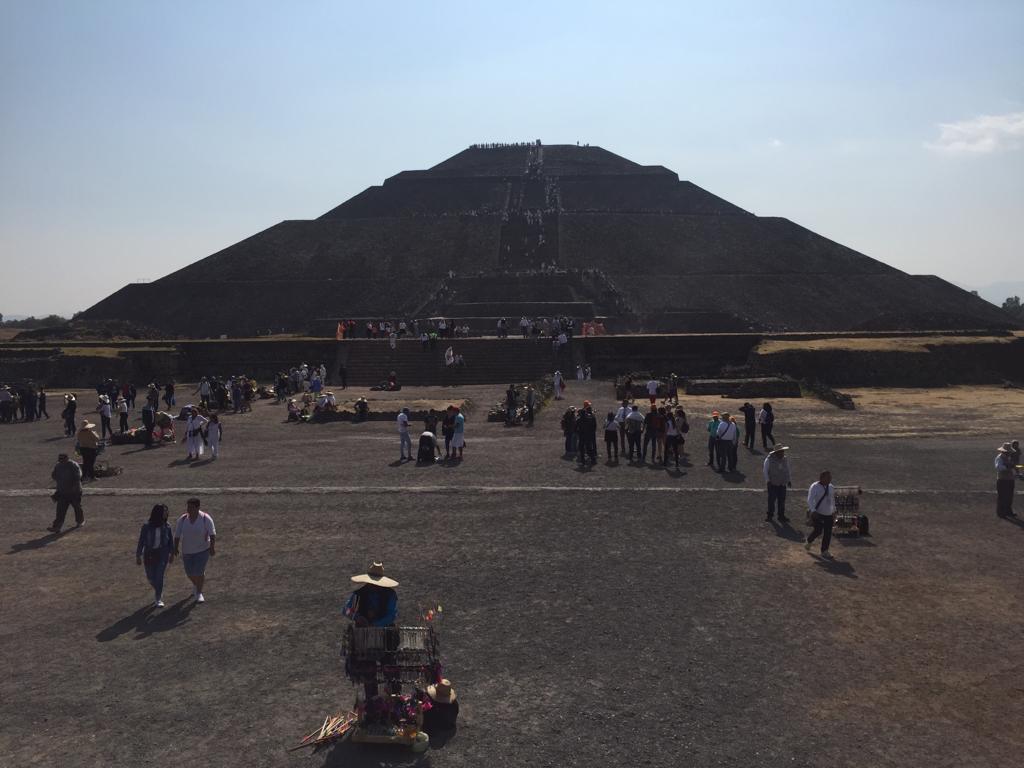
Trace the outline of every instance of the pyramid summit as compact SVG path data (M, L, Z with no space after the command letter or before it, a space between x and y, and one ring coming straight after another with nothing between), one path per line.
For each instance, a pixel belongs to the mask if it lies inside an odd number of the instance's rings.
M127 285L82 314L86 320L128 320L180 336L249 335L262 331L330 333L337 318L449 317L478 331L491 331L498 316L605 318L608 329L675 332L921 330L1013 327L1013 320L991 304L936 277L910 275L821 236L785 218L756 216L659 166L643 166L599 147L534 143L474 145L428 169L399 172L312 220L286 220L152 283Z

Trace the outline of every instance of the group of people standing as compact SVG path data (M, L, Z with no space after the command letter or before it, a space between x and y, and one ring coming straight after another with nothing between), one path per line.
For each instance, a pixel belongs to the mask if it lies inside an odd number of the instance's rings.
M466 443L465 436L465 416L459 406L450 404L440 417L434 411L428 411L424 420L424 428L419 437L415 459L418 464L427 464L442 460L440 449L441 441L438 437L439 426L444 445L444 461L462 461ZM400 462L414 460L410 428L410 409L404 406L396 418L400 442Z
M680 456L684 454L685 437L690 428L686 413L682 407L651 406L646 414L640 412L639 406L624 398L617 411L608 411L603 426L606 461L618 463L621 453L631 463L646 463L649 448L653 462L667 467L671 457L677 469L680 464ZM585 400L580 410L571 405L563 414L560 424L565 441L565 457L575 456L582 465L597 463L597 422L591 401Z
M47 394L43 388L30 381L22 386L0 385L0 423L12 423L16 421L29 422L49 417L47 410Z

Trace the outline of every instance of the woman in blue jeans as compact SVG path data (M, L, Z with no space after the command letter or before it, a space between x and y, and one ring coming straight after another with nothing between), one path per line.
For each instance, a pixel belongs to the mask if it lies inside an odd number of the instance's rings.
M173 534L168 523L168 507L163 504L157 504L153 508L148 522L142 526L139 537L136 556L137 564L144 565L147 578L155 593L155 607L163 607L162 593L165 573L168 565L173 559Z

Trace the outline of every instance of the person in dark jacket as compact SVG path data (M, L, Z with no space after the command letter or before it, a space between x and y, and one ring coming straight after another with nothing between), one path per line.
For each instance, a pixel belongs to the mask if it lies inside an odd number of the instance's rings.
M429 707L424 710L423 729L432 737L430 741L434 741L433 735L456 729L459 709L456 692L448 679L442 679L438 684L426 686L425 692L429 700Z
M168 565L173 561L174 553L173 533L168 523L168 507L163 504L157 504L152 508L149 521L142 526L137 544L136 559L137 564L144 565L147 579L153 588L155 595L155 607L164 607L162 597L165 573Z
M576 452L577 433L576 428L577 415L575 406L569 406L561 418L560 425L565 439L564 450L565 456L573 456Z
M45 391L41 386L38 392L37 409L39 417L45 416L47 420L50 418L46 408L47 396Z
M756 435L756 408L750 403L746 401L740 409L744 417L744 446L752 451L755 447Z
M68 507L72 506L75 512L76 528L84 524L84 513L81 505L82 489L82 470L79 464L70 460L67 454L61 453L58 457L58 461L51 474L51 478L56 482L56 490L53 497L56 502L56 518L48 530L54 533L59 533L64 523Z
M596 440L597 422L592 410L591 401L584 401L583 410L579 412L575 427L578 439L579 464L586 466L588 457L592 466L597 464L597 447Z
M65 432L65 436L69 437L74 436L77 430L76 423L77 400L73 393L69 393L65 395L65 407L62 413L64 420Z

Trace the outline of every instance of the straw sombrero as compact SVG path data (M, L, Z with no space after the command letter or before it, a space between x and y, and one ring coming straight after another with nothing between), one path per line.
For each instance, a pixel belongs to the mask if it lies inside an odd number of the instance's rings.
M388 588L394 588L399 586L399 582L391 578L384 575L384 567L382 562L378 561L374 561L368 569L366 573L352 576L351 583L361 585L368 584Z
M450 680L446 679L442 679L438 684L426 686L426 694L434 701L444 704L451 704L455 702L457 697L456 691L451 686Z
M769 453L769 455L777 453L780 453L789 449L789 446L781 445L775 445Z
M82 424L82 428L89 429L95 428L96 425L88 420L89 419L83 419Z
M1008 442L1006 442L996 449L999 453L1011 453L1013 449L1012 444Z

